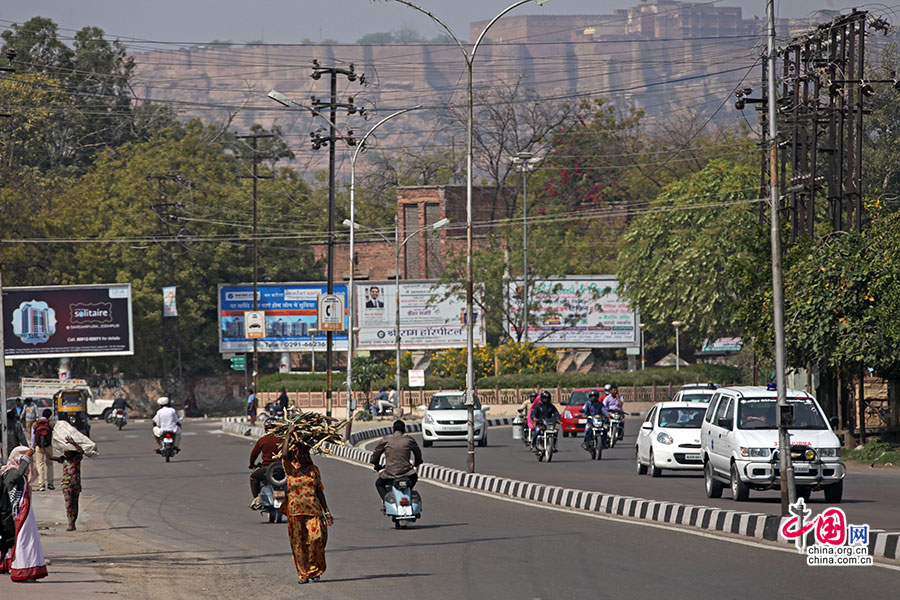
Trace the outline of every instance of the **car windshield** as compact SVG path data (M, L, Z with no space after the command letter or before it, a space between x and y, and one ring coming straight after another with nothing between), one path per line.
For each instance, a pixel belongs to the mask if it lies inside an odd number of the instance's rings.
M588 398L589 390L587 391L573 391L568 399L565 403L567 405L577 405L581 406L588 402Z
M702 423L703 417L706 411L706 406L702 407L680 407L664 408L660 409L659 414L658 423L660 427L675 428L700 428Z
M431 399L428 410L463 410L467 408L465 404L464 394L440 395L435 394ZM480 403L476 396L474 406L475 411L481 409Z
M711 390L709 391L699 391L683 392L681 399L682 401L691 402L697 402L708 403L714 392Z
M739 400L738 413L738 427L742 429L759 429L772 430L776 429L776 398L743 398ZM786 400L794 407L794 425L790 429L799 429L822 430L827 429L827 425L813 400L806 398L790 398Z

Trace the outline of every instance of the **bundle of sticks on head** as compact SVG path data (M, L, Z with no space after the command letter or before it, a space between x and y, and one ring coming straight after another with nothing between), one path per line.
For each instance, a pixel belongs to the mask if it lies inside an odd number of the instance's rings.
M282 440L286 437L290 426L295 425L290 442L290 446L301 445L308 447L311 453L327 454L331 451L323 444L330 443L343 445L343 432L346 426L353 419L340 420L311 412L295 414L292 410L285 419L278 419L274 420L275 427L269 433ZM273 456L276 460L281 458L280 451Z

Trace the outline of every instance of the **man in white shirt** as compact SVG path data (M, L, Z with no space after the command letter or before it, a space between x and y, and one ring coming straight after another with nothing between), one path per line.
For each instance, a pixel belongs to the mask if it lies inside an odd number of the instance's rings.
M175 432L175 445L176 449L180 449L181 434L180 421L174 408L169 405L169 399L166 397L159 397L157 403L160 407L153 419L154 426L153 433L157 446L158 451L161 447L161 439L164 432L170 431Z

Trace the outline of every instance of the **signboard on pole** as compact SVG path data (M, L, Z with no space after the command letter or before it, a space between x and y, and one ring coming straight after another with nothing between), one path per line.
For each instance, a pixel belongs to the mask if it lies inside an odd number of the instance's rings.
M528 316L528 333L521 338L546 347L605 348L639 348L639 319L637 311L631 308L626 300L618 296L619 283L613 275L598 275L552 278L529 281L528 290L529 311ZM507 330L513 338L517 337L516 327L521 327L522 293L521 281L512 281L508 293L510 305L508 313Z
M236 355L231 357L230 362L230 369L235 370L241 371L246 370L246 355Z
M320 296L318 311L319 329L323 331L342 331L344 328L344 306L342 297L334 294Z
M408 372L409 387L425 387L425 371L423 370L410 369Z
M104 284L100 285L3 288L3 320L5 353L6 359L56 358L63 357L129 355L134 354L132 319L131 284Z
M248 339L259 339L265 337L265 311L244 311L245 335Z
M466 347L466 328L464 323L465 300L454 293L451 286L429 281L400 282L400 324L402 348L409 350ZM358 348L362 350L393 349L396 344L397 287L395 282L367 282L356 286L357 323L359 327ZM485 344L485 335L480 316L476 312L474 331L475 344Z
M163 297L163 317L177 317L176 292L176 286L162 287Z
M294 352L316 350L324 350L326 346L326 336L319 332L314 338L310 333L311 329L321 330L319 322L319 297L326 295L327 288L325 283L266 283L257 285L257 312L264 313L262 338L251 338L247 336L245 312L253 312L253 284L219 285L218 296L219 332L219 352L224 353L244 353L253 351L253 339L257 340L258 352ZM333 335L334 351L347 351L346 320L344 327ZM346 286L334 285L334 293L346 304Z

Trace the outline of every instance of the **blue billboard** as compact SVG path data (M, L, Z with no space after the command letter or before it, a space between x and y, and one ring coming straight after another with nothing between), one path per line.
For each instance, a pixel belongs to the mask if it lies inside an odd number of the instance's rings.
M266 283L257 285L257 310L265 312L265 328L264 337L257 339L258 352L297 352L326 349L326 332L318 331L318 298L328 292L325 283ZM219 348L221 353L244 353L253 351L253 340L245 337L244 312L253 310L253 284L227 285L220 284L218 292L219 338ZM349 315L345 309L344 322L344 331L333 333L333 350L346 352L348 345ZM345 285L334 285L334 294L342 296L347 307L347 289Z

